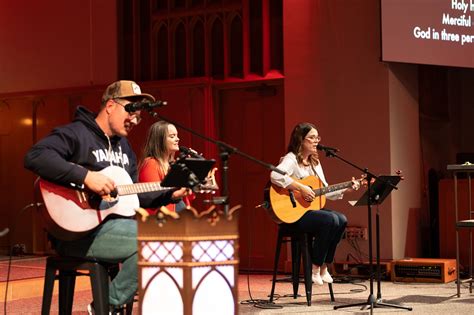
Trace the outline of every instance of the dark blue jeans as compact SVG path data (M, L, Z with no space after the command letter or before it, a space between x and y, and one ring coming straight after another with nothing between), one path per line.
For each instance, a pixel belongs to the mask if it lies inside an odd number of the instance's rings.
M296 222L288 225L291 229L297 229L313 235L313 240L311 253L312 263L320 266L326 263L333 263L336 248L341 239L347 225L347 218L341 213L327 209L322 209L320 210L311 210L307 212Z

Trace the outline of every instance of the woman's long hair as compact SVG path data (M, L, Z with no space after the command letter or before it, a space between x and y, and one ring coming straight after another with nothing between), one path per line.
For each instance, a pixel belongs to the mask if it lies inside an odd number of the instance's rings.
M291 134L290 139L288 146L287 153L291 152L294 153L299 164L303 164L303 158L302 154L303 148L302 144L306 136L312 129L316 129L315 125L307 122L302 122L295 126ZM309 156L309 160L310 164L314 166L319 163L318 158L318 153Z
M150 157L155 159L159 161L162 166L169 164L165 161L174 161L173 155L167 156L168 152L167 144L168 130L169 123L165 121L158 121L151 125L147 133L147 137L143 151L143 159Z

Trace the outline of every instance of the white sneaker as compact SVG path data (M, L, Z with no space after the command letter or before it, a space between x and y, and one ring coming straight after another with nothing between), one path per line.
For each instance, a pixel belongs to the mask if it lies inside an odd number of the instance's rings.
M333 279L332 277L327 270L319 277L323 280L321 281L323 281L327 283L333 283Z
M120 314L124 314L124 308L122 307L115 307L110 305L109 307L110 309L108 313L109 315ZM87 309L88 315L93 315L97 314L95 312L94 306L92 301L87 307Z
M87 309L88 315L95 315L95 310L93 305L92 302L89 305L88 303Z
M312 273L312 279L313 283L317 284L318 285L323 285L323 281L319 272L317 273Z

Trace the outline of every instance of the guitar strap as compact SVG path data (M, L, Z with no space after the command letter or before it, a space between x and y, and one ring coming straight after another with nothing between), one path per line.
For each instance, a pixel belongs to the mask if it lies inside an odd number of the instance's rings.
M296 202L294 195L293 190L288 190L291 203L292 203L293 208L296 208L297 205Z
M319 177L313 165L314 164L311 164L311 168L313 172L313 175L319 179Z

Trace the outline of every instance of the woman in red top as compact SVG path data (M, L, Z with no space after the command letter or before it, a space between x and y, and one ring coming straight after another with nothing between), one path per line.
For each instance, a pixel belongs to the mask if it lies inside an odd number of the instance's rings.
M140 164L139 169L139 182L161 182L170 169L170 163L175 161L174 155L179 149L179 141L177 129L174 125L164 121L158 121L151 126L148 133L143 153L143 159ZM176 212L184 209L185 207L190 205L189 201L193 199L194 196L187 196L183 198L184 199L176 204L168 204L166 207L169 211Z

